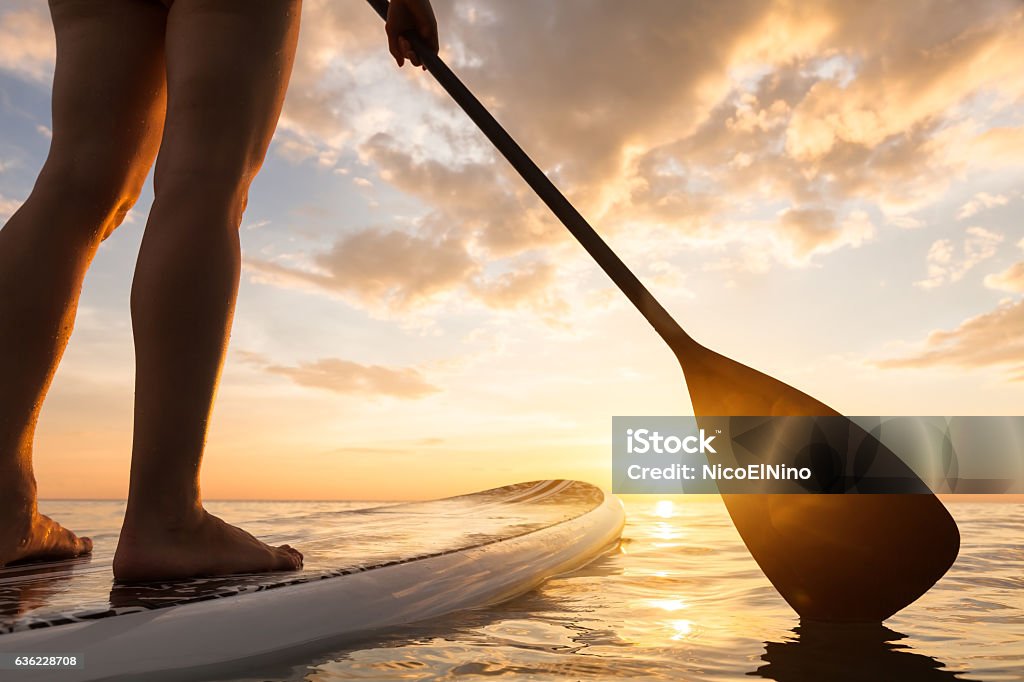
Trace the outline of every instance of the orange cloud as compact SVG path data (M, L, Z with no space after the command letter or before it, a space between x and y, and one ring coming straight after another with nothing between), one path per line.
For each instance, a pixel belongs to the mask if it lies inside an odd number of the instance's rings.
M8 198L0 194L0 221L6 221L20 206L23 202Z
M988 275L984 280L985 286L991 289L1001 290L1016 293L1020 293L1024 292L1024 261L1018 261L1010 266L1004 271ZM1024 249L1024 238L1017 243L1020 248Z
M999 243L1003 242L1003 235L975 226L967 229L958 255L952 239L941 239L932 244L927 255L928 277L915 283L919 288L932 289L947 283L957 282L969 271L977 265L995 255Z
M302 23L294 66L278 132L280 139L278 151L295 160L311 157L318 158L323 165L330 166L336 162L339 149L352 138L352 124L360 109L360 103L353 99L360 89L354 66L385 45L381 22L364 3L326 0L304 0Z
M497 309L510 309L527 306L549 313L565 312L568 308L565 302L550 292L555 278L555 268L549 263L536 261L488 280L476 280L470 284L471 291L487 306Z
M421 199L438 212L430 220L443 231L454 230L463 234L472 234L477 244L497 256L513 255L525 250L564 239L564 233L540 202L518 177L513 177L504 161L469 161L456 165L448 165L432 159L419 159L390 135L379 132L360 146L361 157L375 165L382 180L410 195Z
M841 225L836 225L835 214L829 209L788 209L780 216L781 232L789 239L795 256L799 259L803 259L815 252L834 250L842 245L859 246L873 235L874 229L866 214L858 211Z
M260 259L248 259L245 266L261 280L316 288L345 295L365 305L404 309L458 287L479 270L462 241L455 238L434 239L392 230L367 229L342 237L331 250L314 256L309 269L285 266Z
M967 319L955 329L934 331L928 337L921 351L905 357L883 360L875 363L882 368L922 368L943 365L953 365L973 368L999 365L1024 363L1024 299L1014 301L1006 301L990 312Z
M893 226L922 225L911 213L942 199L966 165L987 167L970 140L993 147L992 165L1024 161L1019 129L995 127L1024 94L1024 79L1016 65L1024 61L1024 11L1012 2L968 3L956 11L913 3L858 5L840 2L806 4L767 0L702 6L673 2L648 3L642 10L614 0L549 3L530 1L465 6L441 0L436 3L445 58L601 230L608 234L647 225L675 230L681 238L747 249L753 235L743 224L768 225L756 266L803 265L809 258L866 243L875 229L865 217L873 207ZM332 166L343 149L355 150L381 181L424 202L430 215L417 225L434 239L455 232L477 259L507 258L566 239L558 226L430 80L382 70L387 63L375 18L366 8L315 0L304 8L306 27L286 110L280 152ZM402 85L385 100L367 100L381 82ZM812 218L806 211L820 210L848 219ZM595 46L616 59L588 59Z
M957 220L963 220L973 216L989 208L1006 205L1009 200L1005 195L999 194L994 195L987 192L978 192L969 201L962 205L957 214Z
M970 159L974 165L983 167L1015 165L1024 165L1024 126L1020 127L997 127L987 130L973 139L964 151L964 155Z
M378 312L392 311L401 312L431 304L451 293L460 291L494 309L530 308L546 315L566 310L565 304L552 290L556 270L547 262L535 259L510 259L503 273L487 275L485 265L470 254L466 240L453 236L435 238L391 230L365 229L343 237L329 251L313 255L305 265L287 265L262 259L246 258L245 267L256 281L286 287L338 295L357 305Z
M0 69L7 70L23 78L42 84L49 84L52 78L56 50L53 29L46 13L37 8L13 11L0 15Z
M877 6L868 9L843 3L835 6L843 32L836 36L836 43L850 42L859 49L860 65L849 84L827 79L816 83L796 109L787 134L787 150L795 156L811 160L823 157L840 141L874 147L893 134L904 132L933 117L946 117L953 107L983 88L1003 93L1013 101L1024 88L1024 79L1016 65L1024 61L1024 11L1010 3L971 7L966 18L952 13L930 12L928 22L921 22L920 7L908 3L897 6ZM858 35L855 28L869 18L876 22L870 36Z
M1013 264L1005 270L1001 272L989 275L985 278L984 283L988 288L1019 293L1024 292L1024 261Z
M413 368L393 368L377 365L365 365L335 358L325 358L313 362L301 363L297 366L268 365L264 368L267 372L289 378L298 385L329 390L337 393L395 397L405 399L415 399L439 392L439 388L425 380L419 371Z

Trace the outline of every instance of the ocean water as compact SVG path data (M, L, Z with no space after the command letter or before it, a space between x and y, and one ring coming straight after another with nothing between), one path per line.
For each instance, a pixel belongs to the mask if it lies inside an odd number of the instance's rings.
M507 602L390 630L344 646L265 669L239 673L232 681L273 680L328 682L347 680L704 680L855 681L1024 680L1024 504L955 503L948 506L961 528L962 548L956 565L927 595L881 626L803 626L751 560L721 503L653 499L626 503L628 519L620 548L575 573L550 580L537 590ZM209 509L263 537L281 534L292 517L362 506L343 502L210 502ZM97 535L102 543L112 542L123 505L115 502L50 502L42 506L77 529Z

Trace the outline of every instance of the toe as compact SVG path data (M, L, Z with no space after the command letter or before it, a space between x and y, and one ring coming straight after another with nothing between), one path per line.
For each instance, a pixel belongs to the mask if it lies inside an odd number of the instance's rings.
M50 538L46 553L56 558L65 558L74 557L82 554L86 546L83 538L79 538L76 534L47 517L43 517L49 527ZM91 539L88 545L91 549Z
M278 548L280 553L285 559L293 570L301 569L303 562L303 556L301 553L287 545L284 545Z
M79 556L91 554L93 547L93 542L91 538L87 537L78 538L78 552L77 552Z

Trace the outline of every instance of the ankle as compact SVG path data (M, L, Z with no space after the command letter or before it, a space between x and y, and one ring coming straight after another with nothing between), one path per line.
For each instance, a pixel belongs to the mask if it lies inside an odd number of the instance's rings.
M28 508L35 509L37 496L37 487L33 472L30 467L26 467L16 464L0 464L0 504L7 512L13 508Z
M148 534L167 532L187 532L196 528L202 523L206 513L199 501L188 503L156 503L149 500L138 502L134 501L138 496L130 494L123 525L123 530Z
M34 481L30 476L27 483L11 478L5 472L0 474L0 524L0 550L9 549L12 541L19 543L25 542L38 515ZM4 560L0 557L0 567Z

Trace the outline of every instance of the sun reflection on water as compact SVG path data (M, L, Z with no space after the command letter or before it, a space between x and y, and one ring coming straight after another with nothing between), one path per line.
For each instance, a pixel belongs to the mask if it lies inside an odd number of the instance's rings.
M676 611L689 607L682 599L652 599L647 601L651 606L670 612Z
M674 633L671 637L671 640L677 641L685 638L691 634L693 629L693 625L691 621L687 620L673 620L668 622L668 624Z

